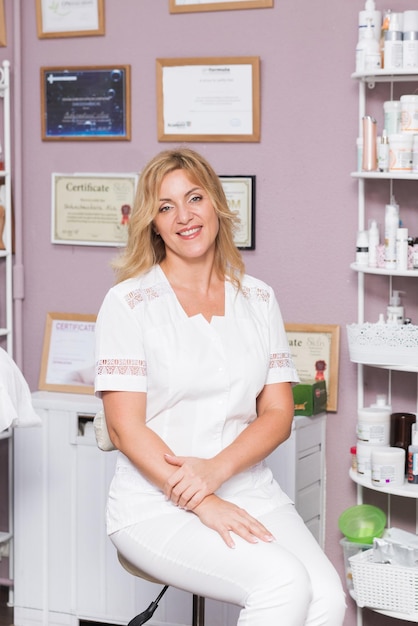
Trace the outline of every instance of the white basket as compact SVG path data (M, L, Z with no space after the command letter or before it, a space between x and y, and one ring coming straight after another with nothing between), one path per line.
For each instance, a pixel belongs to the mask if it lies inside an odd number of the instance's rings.
M390 611L406 614L418 613L418 567L410 568L372 562L373 554L373 549L359 553L349 558L351 568L355 597L358 606Z
M365 323L347 325L347 330L350 359L354 362L374 365L399 366L409 366L416 367L418 360L418 326L410 324L404 325L394 325Z

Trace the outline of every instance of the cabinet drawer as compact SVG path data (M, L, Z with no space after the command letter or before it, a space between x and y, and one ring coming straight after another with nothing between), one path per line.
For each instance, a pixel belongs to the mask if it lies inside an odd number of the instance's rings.
M318 418L318 422L312 421L308 426L302 427L297 430L297 445L296 447L298 456L305 451L311 448L316 447L320 447L322 443L322 428L323 424L322 419Z
M321 478L321 453L318 449L318 451L298 459L296 478L296 492L318 481L319 482Z
M297 492L295 505L302 518L305 522L321 514L321 484L319 481Z

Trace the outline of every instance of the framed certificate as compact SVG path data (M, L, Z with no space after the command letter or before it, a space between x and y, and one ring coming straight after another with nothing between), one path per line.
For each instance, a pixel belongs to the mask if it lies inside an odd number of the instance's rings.
M131 140L130 84L130 65L117 66L59 67L41 67L41 118L42 140L47 141L84 140Z
M312 380L325 380L327 392L327 411L337 411L338 393L339 355L340 329L339 325L305 324L290 324L285 324L286 332L293 361L301 381Z
M157 59L157 121L159 141L240 142L260 142L260 62L259 57L234 57L224 58L205 58Z
M7 44L6 30L5 17L4 0L0 0L0 47L5 47Z
M123 246L127 243L129 221L134 199L138 174L62 174L52 173L52 197L51 242L57 244L111 246Z
M94 390L95 354L95 328L96 316L88 314L48 313L46 321L39 384L41 390L92 394Z
M210 0L169 0L169 5L170 13L179 13L205 11L214 11L240 9L267 8L273 7L274 0Z
M255 250L255 176L219 176L225 193L229 208L233 211L237 213L240 219L240 226L234 237L235 243L238 248L244 250Z
M101 35L105 35L104 14L104 0L71 0L36 0L37 31L40 38L72 37Z

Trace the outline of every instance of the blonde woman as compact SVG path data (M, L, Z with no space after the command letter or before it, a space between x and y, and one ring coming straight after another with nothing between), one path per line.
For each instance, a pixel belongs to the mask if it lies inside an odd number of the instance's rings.
M242 258L232 239L237 217L229 210L220 180L206 159L186 147L159 153L142 170L129 226L129 240L125 251L115 264L119 282L105 296L97 321L96 393L102 398L110 436L119 453L116 471L110 489L107 510L107 530L115 546L127 560L156 578L196 594L241 605L238 626L342 626L346 604L339 577L263 460L290 435L293 416L292 383L299 381L289 351L280 311L273 291L266 283L245 274Z

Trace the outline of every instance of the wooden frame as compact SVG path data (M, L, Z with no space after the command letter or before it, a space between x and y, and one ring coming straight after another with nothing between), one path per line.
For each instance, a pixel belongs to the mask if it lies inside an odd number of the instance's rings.
M169 0L169 9L170 13L204 12L213 11L246 9L265 8L272 8L274 4L274 0L245 0L211 1L205 0L192 2L188 4L184 4L181 0Z
M327 388L327 411L337 412L338 394L339 357L340 335L340 326L336 325L310 324L298 324L288 323L285 327L293 360L301 380L325 380Z
M91 14L88 13L88 2L80 3L79 0L65 0L65 6L63 6L63 0L56 0L52 2L49 0L36 0L36 8L37 28L38 38L76 37L85 36L105 35L104 8L104 0L89 0L91 7Z
M96 316L88 314L47 313L39 381L39 389L43 390L87 394L94 394L95 345L95 328Z
M41 67L40 73L41 85L41 118L42 140L47 141L102 140L131 140L130 65L115 65L113 66L97 66Z
M156 60L157 80L157 124L159 141L182 142L256 142L260 141L260 57L206 57L204 58L161 58Z
M219 177L223 187L228 203L230 209L238 213L241 223L239 231L235 234L234 239L236 246L242 250L255 250L255 185L256 179L255 175L243 176L224 175Z
M52 173L51 188L51 242L55 244L101 246L125 246L128 238L128 226L133 205L138 177L136 173L122 174L92 174L88 173L72 174Z
M6 26L5 17L4 0L0 0L0 47L4 47L7 45Z

